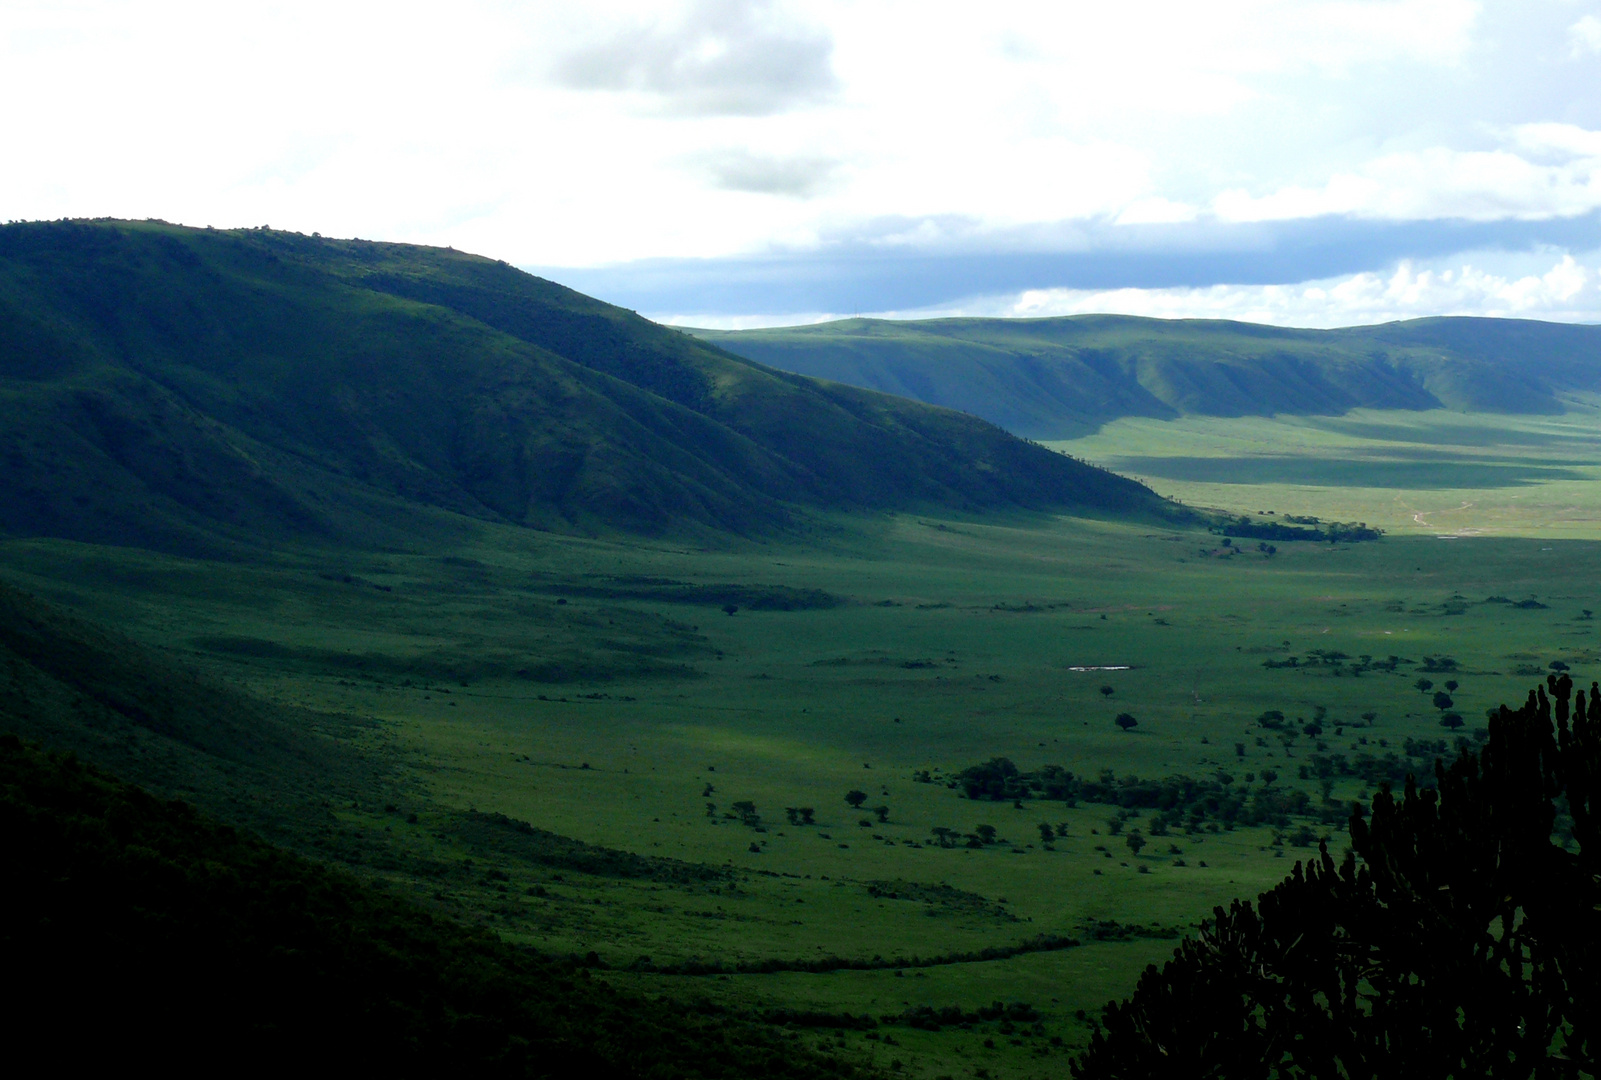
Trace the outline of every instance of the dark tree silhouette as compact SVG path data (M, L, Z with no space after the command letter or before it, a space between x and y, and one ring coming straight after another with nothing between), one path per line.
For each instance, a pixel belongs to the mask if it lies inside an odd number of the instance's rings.
M1449 709L1453 706L1454 702L1451 696L1447 693L1443 691L1438 691L1433 695L1432 702L1437 710L1443 711Z
M1138 855L1141 849L1146 845L1147 841L1138 831L1134 831L1127 836L1125 842L1134 855Z
M1426 693L1433 688L1434 684L1428 678L1419 678L1413 685L1421 693Z
M1553 675L1519 710L1498 709L1483 749L1435 766L1436 789L1423 789L1410 777L1400 798L1385 789L1373 801L1370 821L1354 810L1349 827L1351 850L1337 863L1322 843L1317 855L1254 904L1238 901L1222 910L1161 969L1148 967L1130 1001L1110 1005L1073 1073L1082 1080L1185 1077L1573 1077L1596 1076L1601 990L1601 686L1569 707L1571 680ZM1552 842L1559 799L1571 816L1574 851Z
M1114 723L1126 732L1136 726L1138 722L1135 717L1128 713L1120 713L1115 719Z
M866 793L860 790L854 789L844 795L845 801L854 809L859 808L865 801L868 797Z
M1099 692L1104 696L1109 697L1115 693L1114 688L1109 684L1107 685L1102 685Z

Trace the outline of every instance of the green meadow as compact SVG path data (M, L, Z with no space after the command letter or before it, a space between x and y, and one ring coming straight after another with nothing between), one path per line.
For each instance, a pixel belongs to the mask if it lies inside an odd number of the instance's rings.
M1272 554L1201 531L1075 517L841 516L814 538L698 547L675 542L573 538L485 524L457 547L363 553L299 545L260 561L207 561L53 540L7 539L0 551L7 581L125 632L155 652L303 714L354 718L350 743L384 765L356 798L326 801L326 838L348 861L426 904L545 950L595 956L619 983L803 1016L802 1037L909 1075L1059 1076L1088 1031L1080 1015L1121 994L1215 906L1275 884L1318 836L1340 848L1342 808L1373 793L1360 776L1301 774L1316 756L1398 753L1407 741L1469 738L1488 707L1520 699L1553 660L1593 671L1599 641L1586 609L1601 609L1601 549L1581 538L1596 509L1584 485L1590 413L1536 419L1409 413L1276 421L1121 421L1067 448L1082 457L1163 463L1136 472L1189 503L1365 520L1392 530L1383 541L1352 545L1280 543ZM1229 778L1239 791L1304 790L1313 812L1283 822L1220 828L1215 820L1150 835L1150 809L1128 816L1106 802L966 799L956 774L999 756L1027 771L1055 763L1081 776ZM839 1015L904 1016L921 1006L965 1013L942 1025L841 1026ZM1453 679L1459 736L1415 681ZM1000 1018L975 1015L993 1002L1027 1004ZM996 842L969 846L961 839L988 825ZM1271 709L1286 715L1282 730L1258 722ZM806 807L814 823L793 824L786 811ZM1467 501L1458 518L1428 517Z
M1601 475L1601 402L1593 395L1573 395L1565 403L1567 411L1554 415L1510 415L1481 412L1358 410L1342 416L1186 417L1168 422L1126 417L1106 424L1091 436L1048 445L1143 479L1161 493L1191 503L1248 512L1264 509L1336 520L1364 520L1395 534L1543 537L1592 540L1601 534L1601 502L1595 482Z

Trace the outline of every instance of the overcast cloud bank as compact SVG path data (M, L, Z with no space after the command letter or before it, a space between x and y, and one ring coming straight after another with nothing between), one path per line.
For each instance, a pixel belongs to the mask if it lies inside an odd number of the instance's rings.
M5 218L119 215L223 226L256 225L446 245L505 259L642 310L751 318L1019 303L1124 303L1201 313L1222 306L1321 320L1318 292L1437 267L1413 300L1350 301L1353 312L1481 304L1481 312L1517 310L1523 280L1544 277L1566 255L1592 274L1601 187L1601 0L1155 0L1137 7L1035 0L983 7L932 0L599 0L583 7L466 0L447 9L415 2L327 5L297 0L239 6L13 1L0 14L0 87L10 104L0 198ZM1570 297L1525 306L1550 318L1597 318L1590 285Z

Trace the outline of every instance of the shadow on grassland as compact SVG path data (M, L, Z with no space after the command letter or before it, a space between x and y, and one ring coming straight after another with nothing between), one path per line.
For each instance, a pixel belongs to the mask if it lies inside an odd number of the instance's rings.
M1331 460L1285 455L1268 456L1202 457L1121 456L1105 462L1110 468L1126 474L1190 482L1250 485L1275 484L1298 484L1335 487L1417 489L1487 489L1529 486L1552 481L1588 479L1585 473L1574 469L1548 465L1474 462Z

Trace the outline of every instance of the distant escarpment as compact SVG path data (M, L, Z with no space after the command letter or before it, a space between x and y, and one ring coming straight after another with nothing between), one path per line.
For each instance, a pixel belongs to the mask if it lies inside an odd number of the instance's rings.
M1105 315L1034 319L966 318L901 322L861 318L810 326L731 332L694 330L696 336L742 356L783 369L967 411L1021 435L1045 439L1074 437L1119 417L1337 415L1357 408L1559 413L1562 392L1601 390L1601 328L1506 319L1438 318L1333 330L1304 330L1216 320L1166 320Z

